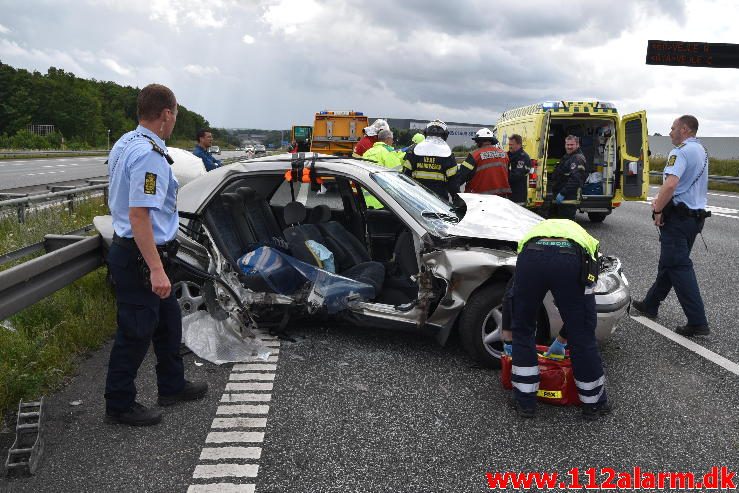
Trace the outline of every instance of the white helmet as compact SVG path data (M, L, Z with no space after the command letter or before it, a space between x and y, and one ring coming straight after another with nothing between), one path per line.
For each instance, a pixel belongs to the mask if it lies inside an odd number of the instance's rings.
M495 138L495 137L492 131L488 128L481 128L483 129L478 130L473 138L473 140L483 139L487 140L491 140Z
M449 135L446 123L440 120L433 120L428 123L424 131L424 134L426 137L435 136L441 137L445 141Z

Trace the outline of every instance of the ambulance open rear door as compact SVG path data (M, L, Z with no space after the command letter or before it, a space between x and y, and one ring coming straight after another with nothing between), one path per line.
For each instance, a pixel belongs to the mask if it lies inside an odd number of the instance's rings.
M536 192L535 201L535 206L541 206L546 198L547 192L547 165L548 149L549 135L551 116L551 111L546 111L541 120L541 125L538 139L538 156L540 160L537 164L538 169L536 172L540 174Z
M646 200L649 186L649 162L647 120L645 110L626 115L621 118L618 139L621 176L621 189L624 200Z

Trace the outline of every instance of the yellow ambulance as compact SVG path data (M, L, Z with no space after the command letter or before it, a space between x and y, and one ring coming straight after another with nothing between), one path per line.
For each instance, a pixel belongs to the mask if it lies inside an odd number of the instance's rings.
M565 137L571 134L579 137L581 148L586 158L589 172L585 186L581 189L578 210L587 214L591 221L600 222L625 200L646 200L649 183L649 168L646 111L641 111L620 117L613 103L597 101L548 101L504 111L496 124L496 136L503 146L507 148L509 135L521 134L523 147L532 159L532 168L529 175L526 206L546 216L552 201L551 187L547 179L565 153Z

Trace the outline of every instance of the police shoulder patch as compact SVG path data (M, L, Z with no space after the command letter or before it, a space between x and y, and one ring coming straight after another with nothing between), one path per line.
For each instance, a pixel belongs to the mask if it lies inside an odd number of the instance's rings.
M156 185L157 175L154 173L146 172L145 176L144 185L144 193L154 195L156 194Z
M674 154L673 154L669 156L666 166L673 166L676 161L676 157L678 157Z

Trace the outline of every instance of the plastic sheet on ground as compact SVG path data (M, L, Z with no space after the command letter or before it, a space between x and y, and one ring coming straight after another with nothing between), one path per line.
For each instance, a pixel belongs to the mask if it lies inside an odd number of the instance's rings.
M270 355L270 349L265 346L257 339L243 338L238 335L238 323L230 317L223 321L219 321L210 316L206 311L201 310L183 317L183 343L199 357L216 364L243 362L256 358L266 361Z

